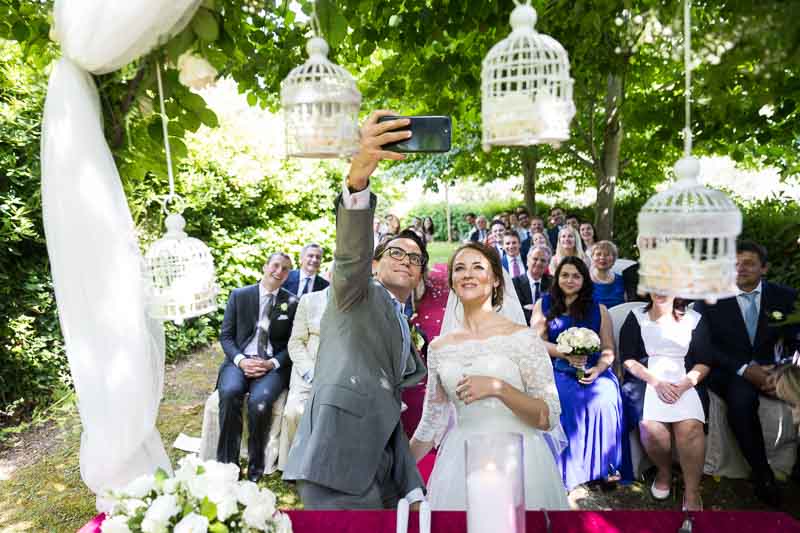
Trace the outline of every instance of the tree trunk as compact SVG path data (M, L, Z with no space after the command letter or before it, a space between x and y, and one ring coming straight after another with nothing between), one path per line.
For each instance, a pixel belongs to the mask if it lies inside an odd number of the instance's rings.
M536 179L538 175L538 164L540 157L538 147L534 146L521 148L520 154L522 170L523 170L523 184L524 200L525 206L531 215L536 215Z
M608 76L605 106L605 121L603 144L600 163L597 169L597 199L595 217L596 232L599 239L608 240L613 239L615 185L619 176L620 162L620 153L623 136L623 128L620 115L624 92L624 76L620 73L613 73Z

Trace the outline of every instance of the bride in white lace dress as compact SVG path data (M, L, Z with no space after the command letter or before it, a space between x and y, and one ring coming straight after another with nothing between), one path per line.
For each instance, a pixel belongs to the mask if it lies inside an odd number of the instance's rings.
M434 510L462 510L466 508L465 463L465 440L471 435L498 432L517 432L524 436L524 449L526 509L569 509L566 494L555 464L554 454L545 439L545 432L559 425L560 404L554 380L552 366L542 341L523 323L515 322L495 311L502 306L507 284L503 283L503 269L495 251L478 243L468 243L456 250L449 264L449 283L464 310L458 327L438 338L429 346L427 362L429 373L422 418L410 443L412 453L418 462L447 431L440 444L435 465L428 483L428 498ZM448 430L453 405L456 413L454 426ZM517 299L512 287L506 298Z

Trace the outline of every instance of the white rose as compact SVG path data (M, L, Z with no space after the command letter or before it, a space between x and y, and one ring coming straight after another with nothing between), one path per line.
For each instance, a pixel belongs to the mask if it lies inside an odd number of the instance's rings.
M216 69L205 59L199 56L194 55L189 52L186 52L179 57L177 65L179 72L179 79L180 83L187 87L194 89L202 89L214 82L218 73Z
M242 517L243 521L248 525L248 527L256 529L260 531L266 530L267 526L267 521L272 515L267 513L268 509L264 506L255 504L257 505L249 505L245 510Z
M225 521L239 510L236 498L232 496L227 497L222 499L216 503L217 509L217 518L221 521Z
M250 481L241 481L236 488L236 496L239 502L246 506L250 506L253 504L258 502L259 498L259 489L257 484Z
M174 529L174 533L207 533L209 522L206 517L192 512L185 516L181 521L177 523Z
M160 533L166 531L167 526L170 518L179 513L180 509L175 495L168 494L160 496L153 501L145 514L142 524L142 531L145 533Z
M259 494L259 500L258 505L266 509L266 514L271 517L275 513L277 500L274 494L270 490L266 489L260 489Z
M145 502L139 499L126 499L124 502L125 510L127 515L131 516L135 515L137 510L142 507L146 507Z
M571 346L564 344L558 344L557 347L558 351L564 354L568 354L572 353L573 349Z
M101 526L102 533L132 533L127 524L128 517L120 515L113 516L104 520Z
M197 468L202 465L202 463L196 454L186 456L179 461L179 467L175 474L175 478L179 481L187 481L193 478L197 475Z
M123 490L124 494L134 498L140 499L144 497L154 490L155 486L155 479L153 475L143 475L130 482Z
M173 494L177 489L179 483L177 479L173 478L169 478L164 481L163 486L163 492L167 494Z

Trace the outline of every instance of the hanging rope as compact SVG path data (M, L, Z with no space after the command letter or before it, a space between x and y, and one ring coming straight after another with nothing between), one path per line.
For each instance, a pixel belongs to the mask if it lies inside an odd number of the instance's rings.
M684 141L684 152L687 157L691 155L692 147L691 112L691 73L692 69L691 60L691 0L684 0L684 52L685 74L685 118Z
M321 37L322 35L321 26L318 18L316 9L317 1L315 0L312 3L312 12L310 22L311 27L312 31L314 37Z
M169 202L177 198L175 191L174 179L171 156L170 146L168 136L168 120L165 109L164 98L164 93L161 72L161 63L157 60L156 65L157 82L159 98L160 111L165 150L167 169L169 184L169 194L165 199L165 209Z

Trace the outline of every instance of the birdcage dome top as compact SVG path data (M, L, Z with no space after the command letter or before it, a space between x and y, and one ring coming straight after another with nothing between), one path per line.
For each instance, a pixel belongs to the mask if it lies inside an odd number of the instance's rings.
M151 317L162 320L172 320L180 324L184 319L202 315L216 309L216 297L219 291L216 281L213 259L209 249L201 240L189 236L184 232L185 220L180 214L173 213L167 216L165 223L167 229L167 233L149 247L144 257L144 273L148 312Z
M722 192L704 187L696 180L699 173L699 161L693 157L684 157L675 164L675 172L679 181L667 190L657 194L649 199L638 214L639 235L659 235L677 238L704 238L737 236L742 230L742 219L740 211L734 202Z
M341 103L349 103L360 107L361 94L352 75L345 69L329 60L327 56L329 48L325 40L319 37L313 37L308 42L306 48L310 57L305 63L293 69L281 83L281 98L283 106L299 104L334 101Z
M527 2L517 4L511 15L512 32L492 48L482 61L482 103L483 143L485 150L494 145L525 146L544 143L556 145L569 138L569 125L575 114L575 108L572 98L574 82L569 73L570 68L568 55L564 47L554 38L537 32L535 28L537 17L535 9Z

